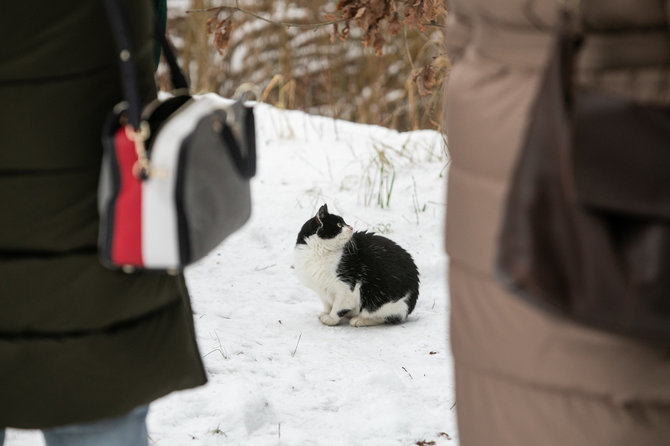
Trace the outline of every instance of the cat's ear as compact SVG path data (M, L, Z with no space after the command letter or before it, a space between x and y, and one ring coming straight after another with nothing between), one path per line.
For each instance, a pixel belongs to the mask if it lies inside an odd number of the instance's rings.
M316 217L318 222L319 222L321 225L323 221L328 214L328 209L326 204L324 204L319 210L317 213Z

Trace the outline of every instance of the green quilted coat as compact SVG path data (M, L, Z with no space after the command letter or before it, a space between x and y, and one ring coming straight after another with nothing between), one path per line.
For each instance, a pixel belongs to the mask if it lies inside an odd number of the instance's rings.
M0 19L0 427L43 428L119 415L175 390L202 385L206 380L195 339L191 309L183 278L156 273L126 274L105 269L99 264L96 248L98 221L96 199L101 152L100 131L108 111L122 99L117 57L105 12L101 0L70 0L62 2L5 2ZM152 5L149 0L125 0L145 102L155 98Z

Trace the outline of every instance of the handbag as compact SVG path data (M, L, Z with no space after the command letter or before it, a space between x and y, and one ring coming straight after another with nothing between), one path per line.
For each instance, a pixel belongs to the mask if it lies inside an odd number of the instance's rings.
M176 93L168 99L157 99L142 109L135 73L134 61L122 10L117 0L104 0L120 57L120 67L125 100L112 109L101 135L104 149L98 193L100 221L98 246L102 265L131 272L137 269L160 270L175 273L206 255L249 219L251 211L250 182L256 171L255 127L253 109L245 105L242 100L232 101L211 94L195 97L189 94L188 85L163 31L157 21L155 30L169 68L171 80Z
M571 12L563 11L560 29L551 58L531 111L528 129L513 173L500 229L496 269L502 283L515 294L528 302L554 314L590 327L654 342L670 342L670 176L667 172L670 161L670 108L640 104L602 92L574 86L572 76L573 62L580 45L580 38L573 32Z

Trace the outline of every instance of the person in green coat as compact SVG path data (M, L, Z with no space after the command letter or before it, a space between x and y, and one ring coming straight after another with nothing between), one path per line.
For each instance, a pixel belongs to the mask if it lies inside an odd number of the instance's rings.
M43 429L48 444L63 444L51 439L66 426L77 426L88 432L105 425L115 443L92 439L89 443L66 440L65 444L125 445L147 444L145 420L147 406L154 400L173 391L203 385L207 380L196 343L189 297L182 277L150 272L127 273L102 268L97 255L98 218L96 196L102 149L100 132L108 112L123 98L116 50L102 1L73 0L66 2L7 2L0 17L0 194L0 445L6 427ZM124 0L144 103L156 98L153 72L155 65L152 1ZM134 428L139 442L115 435Z

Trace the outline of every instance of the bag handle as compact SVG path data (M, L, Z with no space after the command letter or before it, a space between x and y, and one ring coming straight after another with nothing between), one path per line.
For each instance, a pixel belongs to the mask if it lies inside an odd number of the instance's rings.
M571 110L574 99L574 74L576 57L576 53L579 49L583 41L582 35L575 30L576 24L575 16L576 12L567 7L563 7L560 11L557 48L556 48L559 67L561 85L565 103Z
M223 144L227 149L240 175L247 180L255 176L256 172L256 153L255 130L255 122L254 115L252 110L243 106L241 102L236 102L227 110L221 110L223 119L227 121L226 125L220 125L219 131L216 131ZM236 121L239 125L235 125Z
M128 104L128 119L129 123L137 133L146 133L148 127L142 130L141 115L142 106L137 79L137 73L128 30L126 17L119 0L104 0L105 6L120 60L121 77L124 97ZM159 22L156 14L154 14L154 32L161 45L162 51L169 68L171 81L173 88L188 90L188 84L184 74L179 66L175 55Z
M123 91L124 97L128 104L127 112L128 124L125 129L127 137L134 142L139 159L133 167L133 174L143 181L151 176L151 167L146 151L145 142L149 137L149 124L141 119L142 105L140 97L134 60L124 13L119 0L104 0L104 4L107 11L110 24L119 55ZM240 173L244 178L248 179L254 176L256 171L255 129L253 112L246 109L237 101L228 112L233 114L229 117L233 122L223 127L223 131L220 135L229 151ZM188 84L156 14L154 14L154 32L161 45L165 59L169 68L172 87L177 90L182 89L188 91ZM238 118L242 124L241 132L242 139L241 148L228 126L232 127ZM247 88L243 84L238 91ZM242 148L246 154L240 153Z

